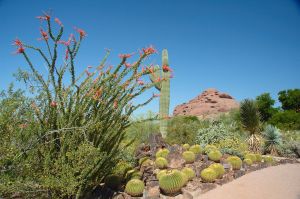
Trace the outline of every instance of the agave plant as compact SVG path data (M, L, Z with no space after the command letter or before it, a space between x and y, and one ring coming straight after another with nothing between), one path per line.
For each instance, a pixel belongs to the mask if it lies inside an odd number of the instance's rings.
M260 131L259 129L260 123L260 115L257 107L255 101L249 99L245 99L245 100L241 102L240 109L240 114L241 122L243 126L244 129L249 132L250 136L248 140L249 148L249 150L254 152L258 152L260 147L260 140L258 135Z
M264 146L265 152L269 153L272 155L278 155L278 151L280 147L282 144L282 137L281 133L277 127L271 125L267 125L263 134L265 141Z

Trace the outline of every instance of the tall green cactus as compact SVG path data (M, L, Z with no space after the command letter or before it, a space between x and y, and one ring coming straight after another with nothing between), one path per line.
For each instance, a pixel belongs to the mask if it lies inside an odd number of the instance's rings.
M157 82L157 80L163 80L159 82L158 82L155 87L160 91L160 99L159 110L160 128L160 132L164 138L165 138L167 134L168 120L169 115L170 95L170 80L171 74L168 61L168 52L165 48L162 52L162 65L161 69L157 64L154 68L154 72L150 74L150 78L152 82Z

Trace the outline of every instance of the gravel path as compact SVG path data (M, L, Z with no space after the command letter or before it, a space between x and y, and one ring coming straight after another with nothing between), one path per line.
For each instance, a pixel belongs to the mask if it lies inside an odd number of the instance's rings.
M237 179L229 183L212 190L196 198L199 199L300 199L300 164L286 164L284 165L275 166L260 170L252 172Z

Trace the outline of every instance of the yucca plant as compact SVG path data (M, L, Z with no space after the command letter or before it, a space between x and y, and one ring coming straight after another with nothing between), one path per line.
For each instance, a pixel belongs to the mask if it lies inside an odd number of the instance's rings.
M270 153L272 155L278 155L278 150L279 152L281 145L282 147L282 136L280 130L274 126L270 125L267 125L264 132L263 131L264 140L265 138L264 145L264 149L266 153Z
M249 148L250 151L255 152L259 152L260 150L260 139L258 135L260 132L260 128L259 130L260 124L260 115L257 107L255 101L247 99L246 99L240 103L240 114L241 122L243 126L244 129L249 132L250 136L248 140Z

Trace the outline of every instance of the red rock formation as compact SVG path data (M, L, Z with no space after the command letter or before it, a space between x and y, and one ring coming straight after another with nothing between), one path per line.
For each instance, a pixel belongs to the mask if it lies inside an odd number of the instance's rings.
M187 103L184 103L175 107L173 114L174 116L181 115L189 115L198 116L202 118L212 118L216 117L222 113L224 113L228 112L232 109L238 108L239 107L239 103L231 96L225 93L221 93L215 89L207 89L201 94Z

